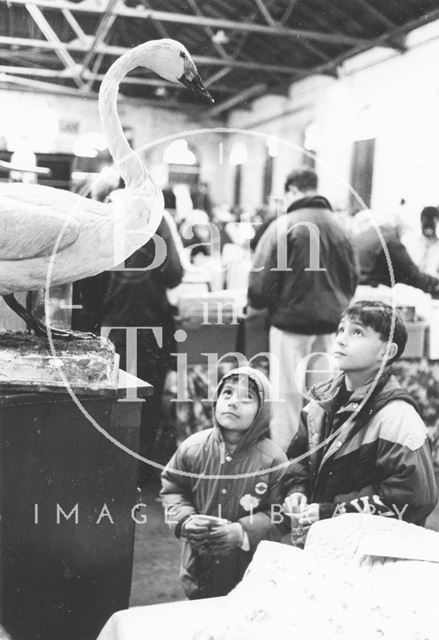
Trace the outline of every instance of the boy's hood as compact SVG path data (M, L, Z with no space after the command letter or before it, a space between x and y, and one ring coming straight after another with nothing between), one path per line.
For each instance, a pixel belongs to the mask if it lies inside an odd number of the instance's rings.
M213 421L215 429L221 434L222 430L218 424L215 417L215 410L216 400L222 388L227 380L233 376L247 377L253 381L257 387L259 398L259 408L253 423L238 446L236 450L237 451L248 445L256 442L265 436L269 436L269 426L271 414L271 404L268 400L272 399L272 388L270 383L265 374L256 369L247 366L237 368L232 370L223 376L215 392L213 407Z

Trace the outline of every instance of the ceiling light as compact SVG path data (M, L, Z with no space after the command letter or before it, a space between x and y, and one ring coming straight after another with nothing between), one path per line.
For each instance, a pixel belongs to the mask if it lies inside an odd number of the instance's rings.
M159 98L164 98L167 96L168 92L165 86L160 86L156 88L154 92L154 95Z
M193 152L189 149L187 141L183 139L172 141L167 147L164 152L163 159L164 163L171 164L192 165L196 164L196 158Z
M229 38L224 31L224 30L220 29L212 36L211 40L216 44L218 44L223 45L228 43L229 42Z

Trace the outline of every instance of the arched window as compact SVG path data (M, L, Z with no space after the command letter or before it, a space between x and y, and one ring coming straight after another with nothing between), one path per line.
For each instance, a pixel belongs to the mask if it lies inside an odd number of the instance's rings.
M193 185L197 183L199 179L199 164L196 150L183 138L172 141L165 149L163 155L163 162L168 165L168 172L169 176L168 180L170 185L181 184L186 184Z

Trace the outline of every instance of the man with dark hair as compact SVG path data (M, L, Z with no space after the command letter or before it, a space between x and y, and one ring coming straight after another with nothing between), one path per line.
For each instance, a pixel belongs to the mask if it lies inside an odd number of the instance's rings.
M318 181L317 174L312 169L299 169L291 172L286 179L284 189L286 194L292 193L301 197L305 195L313 195L317 193Z
M437 235L437 225L439 221L439 210L434 206L427 206L422 209L420 216L421 233L414 237L410 237L404 242L411 258L420 271L437 278L439 275L439 239Z
M316 193L317 175L309 169L291 173L285 184L286 189L287 213L272 222L262 237L257 247L250 276L248 295L249 304L252 309L268 309L270 329L270 376L277 395L272 407L271 437L283 450L287 448L298 428L300 411L302 406L302 394L296 383L296 375L301 361L312 353L327 353L331 348L333 337L343 311L349 303L355 291L357 280L356 260L353 247L348 234L333 214L328 200Z
M295 515L299 524L307 526L319 520L347 513L366 513L402 519L422 526L436 504L437 492L433 463L424 422L418 413L415 402L391 374L390 364L403 354L407 338L407 332L401 315L389 305L376 301L365 300L352 304L342 316L336 337L334 352L340 371L333 379L312 389L312 400L303 411L299 431L288 452L292 462L283 479L287 494L283 510Z

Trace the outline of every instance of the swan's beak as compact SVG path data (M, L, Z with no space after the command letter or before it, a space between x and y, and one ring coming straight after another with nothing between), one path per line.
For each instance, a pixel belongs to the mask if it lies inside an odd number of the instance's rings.
M203 84L199 75L195 75L192 79L188 79L184 74L177 80L193 92L201 96L206 99L212 103L215 101L210 94L203 85Z

